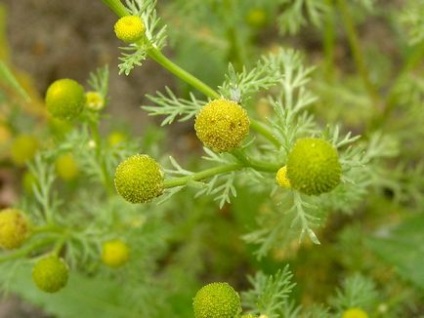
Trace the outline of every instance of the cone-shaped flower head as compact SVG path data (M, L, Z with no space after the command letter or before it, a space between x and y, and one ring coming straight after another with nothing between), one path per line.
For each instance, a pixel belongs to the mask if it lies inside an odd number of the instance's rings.
M120 18L114 25L114 30L117 38L127 43L131 43L135 42L140 39L141 39L144 34L145 30L145 26L141 18L137 16L128 15Z
M67 264L61 259L54 255L50 255L37 261L33 268L32 275L33 280L37 287L42 290L49 293L54 293L58 291L64 287L67 283L69 274L69 270Z
M194 298L193 303L194 314L195 318L234 318L238 316L241 311L241 305L238 293L227 283L216 282L206 285L199 290Z
M19 248L27 238L29 233L29 226L28 221L20 210L8 208L0 211L0 248L7 249L7 250Z
M341 166L337 151L330 143L325 140L317 138L303 138L296 141L294 146L288 156L287 165L287 176L293 189L309 195L317 195L331 191L340 183L341 173Z
M84 89L79 83L71 79L61 79L52 83L47 90L45 100L48 112L54 117L60 119L72 119L77 117L83 109L86 99Z
M248 135L250 122L246 111L238 104L236 102L224 99L218 99L210 102L201 109L197 115L194 126L197 136L203 143L207 147L216 152L228 152L238 147L246 136Z
M115 172L115 187L118 193L127 201L133 203L144 203L162 194L164 186L163 183L164 180L163 173L159 164L153 159L147 155L137 154L128 158L119 164Z

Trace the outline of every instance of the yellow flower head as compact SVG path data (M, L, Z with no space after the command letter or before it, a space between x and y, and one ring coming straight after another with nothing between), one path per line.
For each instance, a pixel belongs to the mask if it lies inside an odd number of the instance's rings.
M296 141L296 142L288 156L287 165L287 176L290 181L292 188L309 195L317 195L331 191L340 183L341 173L342 170L337 151L330 143L325 140L317 138L302 138Z
M238 147L245 137L248 135L250 122L246 111L239 105L236 102L224 99L218 99L210 102L201 109L197 115L194 126L197 135L204 145L216 152L228 152Z
M114 30L117 38L127 43L131 43L135 42L140 39L144 36L145 26L141 18L137 16L128 15L120 18L114 25Z
M0 248L7 249L7 250L19 248L27 238L29 234L29 225L28 221L20 210L8 208L0 211Z
M153 159L147 155L136 154L128 158L119 164L115 172L115 187L118 193L127 201L133 203L142 203L147 202L156 197L162 194L164 186L163 184L164 178L160 165Z
M195 318L232 318L237 317L241 310L240 298L237 292L227 283L215 282L202 287L197 293L193 300L193 309Z
M101 257L103 263L110 267L115 268L121 267L123 265L128 262L129 256L129 249L128 245L124 242L120 240L116 239L117 240L106 241L108 242L103 243Z
M287 168L288 167L284 166L278 170L276 176L276 180L278 185L283 188L291 188L291 185L289 180L287 177Z
M342 318L368 318L368 316L366 312L359 308L351 308L343 312Z
M99 92L93 91L88 91L86 94L86 107L92 110L98 111L99 110L103 109L105 105L105 102L103 97Z

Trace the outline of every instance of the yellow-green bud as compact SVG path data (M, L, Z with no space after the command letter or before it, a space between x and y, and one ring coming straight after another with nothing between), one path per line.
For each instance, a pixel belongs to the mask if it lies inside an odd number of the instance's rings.
M37 287L43 291L50 293L54 293L58 291L64 287L67 283L69 274L69 270L67 264L61 259L54 255L50 255L39 260L37 262L34 266L32 272L32 276L33 280Z
M22 166L34 157L39 147L39 143L36 137L26 134L21 134L15 138L11 146L11 151L10 153L12 161L18 166Z
M21 211L16 209L8 208L0 211L0 247L7 250L19 248L23 243L29 235L29 225L28 221L24 215Z
M85 104L85 94L84 89L79 83L74 80L70 79L61 79L52 83L49 87L46 93L45 101L48 111L53 117L61 119L72 119L77 117L81 112Z
M119 239L108 241L103 243L102 248L101 258L104 264L110 267L115 268L121 267L123 265L128 262L129 256L129 249L128 245L124 242Z
M234 318L238 316L241 311L241 307L240 298L237 292L227 283L216 282L206 285L199 290L193 300L193 309L195 318Z
M330 143L325 140L317 138L302 138L297 141L288 156L287 165L287 176L293 189L309 195L317 195L331 191L340 183L341 175L341 166L337 151Z
M139 16L134 16L131 15L122 17L115 23L114 28L115 33L117 38L127 43L131 43L135 42L140 39L141 39L144 34L145 30L145 26L142 20Z
M164 180L163 173L159 164L153 159L147 155L138 154L130 157L120 163L116 169L115 176L115 187L118 193L127 201L133 203L144 203L162 194L164 187Z
M85 94L86 96L86 107L89 109L96 111L98 111L104 108L105 104L105 101L103 97L99 92L93 91L89 91Z
M57 157L55 163L56 172L61 179L65 181L69 181L75 179L77 176L79 172L79 168L77 163L72 153L66 153Z
M276 177L276 181L279 186L283 188L291 188L291 185L289 180L287 177L287 168L288 167L284 166L277 171Z
M218 99L210 102L201 109L197 115L194 126L197 136L205 146L216 152L228 152L238 147L246 136L248 135L250 122L246 111L234 101L223 99Z
M368 314L366 312L359 308L350 308L343 312L342 318L368 318Z

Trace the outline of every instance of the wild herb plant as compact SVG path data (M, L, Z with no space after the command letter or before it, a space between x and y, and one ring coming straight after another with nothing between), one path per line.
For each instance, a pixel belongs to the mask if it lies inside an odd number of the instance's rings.
M170 25L164 23L154 0L101 0L117 15L116 36L123 41L118 72L124 76L150 58L174 75L185 85L179 92L166 87L147 96L151 103L139 110L161 119L161 125L141 137L103 136L99 125L107 120L109 68L104 66L90 74L86 90L70 79L59 79L48 88L45 102L51 117L50 127L43 132L46 140L35 154L26 147L17 147L17 164L27 163L27 189L15 207L0 213L0 244L6 251L0 255L2 288L19 294L60 317L92 317L100 313L105 317L263 317L399 317L418 312L420 297L413 293L424 285L417 269L420 254L412 252L421 237L423 190L420 137L424 135L420 62L423 55L422 28L416 10L422 5L411 0L399 15L389 5L380 10L375 1L176 1L160 8ZM356 27L369 16L382 16L390 11L388 23L399 32L405 27L410 37L397 39L402 66L395 65L381 52L367 52ZM322 61L314 63L303 48L279 47L264 52L254 42L265 27L283 35L299 35L305 27L322 37ZM180 160L159 146L167 126L178 122L190 124L204 149ZM168 40L174 45L178 56L197 61L207 46L215 49L204 56L225 73L211 75L188 71L166 56L163 50ZM346 46L351 54L350 65L336 66L337 27L344 27ZM11 88L22 91L8 69L1 66L2 78ZM303 295L307 281L313 279L320 293L311 293L316 299ZM390 215L404 221L390 229ZM394 252L393 245L405 249L405 258ZM328 280L320 286L314 277L322 275ZM382 59L374 66L369 59L373 54ZM191 37L181 37L187 24ZM196 27L208 22L206 30ZM195 51L202 41L205 47Z

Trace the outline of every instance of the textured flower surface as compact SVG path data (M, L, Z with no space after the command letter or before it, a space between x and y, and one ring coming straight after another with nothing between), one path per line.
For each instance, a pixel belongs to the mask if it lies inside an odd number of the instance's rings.
M341 173L341 166L337 150L328 142L322 139L316 138L302 138L297 141L288 156L287 165L287 176L293 189L309 195L317 195L331 191L340 183Z
M368 318L368 314L363 310L359 308L350 308L343 312L342 318Z
M144 34L145 26L142 20L139 16L134 16L130 15L122 17L115 23L114 28L115 33L117 38L125 42L130 43L136 42L137 40L141 39Z
M128 262L129 256L129 248L127 244L120 240L116 239L103 243L101 257L104 264L110 267L115 268L121 267L123 265Z
M138 154L130 157L120 163L116 169L115 176L115 187L118 193L127 201L133 203L144 203L162 194L164 177L160 165L153 159L147 155Z
M49 112L53 117L61 119L72 119L78 116L81 112L85 104L86 99L84 89L79 83L71 79L61 79L52 83L47 90L45 100L46 105Z
M241 305L238 293L227 283L216 282L204 286L199 290L194 298L193 303L194 314L195 318L233 318L238 316L241 311Z
M29 230L29 225L27 220L21 211L16 209L5 209L0 212L0 247L4 249L15 249L20 247L28 236Z
M201 109L197 115L194 126L197 135L204 145L216 152L227 152L237 148L246 136L248 135L250 122L246 111L238 104L236 102L224 99L218 99L210 102Z
M67 264L61 259L54 255L50 255L45 257L41 259L34 265L32 273L32 277L34 282L38 288L46 292L50 293L54 293L58 291L64 287L67 283L69 274L69 270Z

